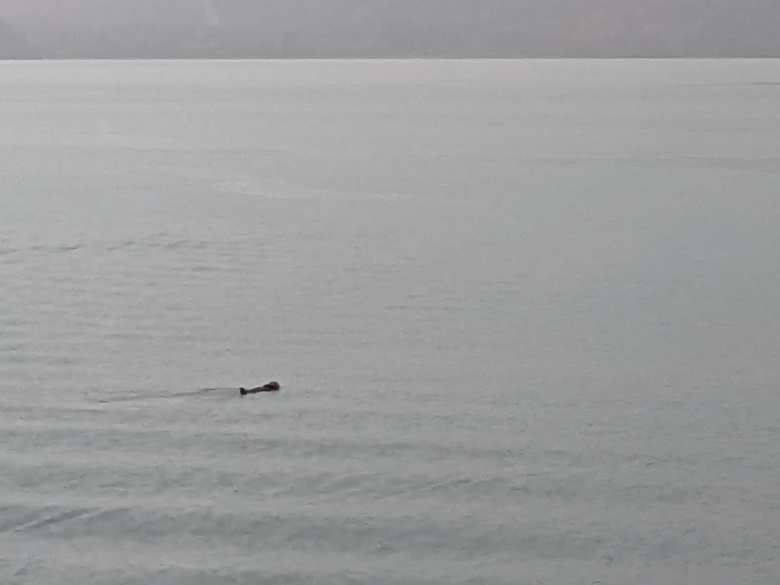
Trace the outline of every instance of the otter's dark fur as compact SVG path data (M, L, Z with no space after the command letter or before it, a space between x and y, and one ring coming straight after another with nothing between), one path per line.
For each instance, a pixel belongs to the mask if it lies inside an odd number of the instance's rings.
M253 394L267 392L278 392L281 388L280 384L276 381L272 381L260 386L254 388L248 389L241 387L240 392L241 396L244 396L248 394Z

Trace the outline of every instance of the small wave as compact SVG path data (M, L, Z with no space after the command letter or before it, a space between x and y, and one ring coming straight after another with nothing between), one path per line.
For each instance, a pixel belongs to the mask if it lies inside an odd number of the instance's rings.
M394 192L390 193L384 192L351 192L334 189L294 186L284 184L260 186L249 181L224 181L215 184L215 188L224 193L256 197L266 199L297 200L330 199L365 200L395 200L409 197L407 195Z
M0 249L0 255L5 255L24 252L28 252L50 254L61 254L75 252L81 250L85 245L80 242L78 243L42 244L37 244L26 247L21 247Z
M148 236L144 238L131 239L127 239L103 244L102 247L106 250L112 252L134 250L142 251L157 250L202 250L212 246L214 242L207 240L184 237L166 233L161 233Z
M102 404L128 402L135 402L155 400L167 400L188 397L206 396L219 393L227 395L230 392L238 392L238 388L218 387L204 388L189 391L173 392L149 393L132 393L114 397L97 399L95 402Z

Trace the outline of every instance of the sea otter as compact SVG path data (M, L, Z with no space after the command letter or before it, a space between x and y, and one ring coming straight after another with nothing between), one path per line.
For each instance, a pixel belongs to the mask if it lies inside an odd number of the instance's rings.
M253 394L265 392L278 392L281 387L279 383L275 381L272 381L260 386L254 388L248 389L241 387L240 392L241 396L244 396L248 394Z

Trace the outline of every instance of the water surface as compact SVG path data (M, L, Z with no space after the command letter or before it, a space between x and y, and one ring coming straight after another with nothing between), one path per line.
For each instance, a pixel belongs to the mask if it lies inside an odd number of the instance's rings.
M5 584L263 583L482 584L766 584L780 575L779 330L780 61L553 61L195 62L0 62L0 518L0 576ZM281 380L282 394L239 399L235 387Z

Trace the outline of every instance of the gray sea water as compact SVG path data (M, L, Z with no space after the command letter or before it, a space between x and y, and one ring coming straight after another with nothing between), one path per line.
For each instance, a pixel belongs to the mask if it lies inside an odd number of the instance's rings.
M0 62L0 582L7 584L333 584L766 585L780 580L780 61ZM240 399L235 388L275 379L284 384L281 394Z

